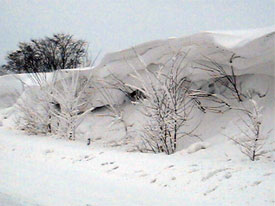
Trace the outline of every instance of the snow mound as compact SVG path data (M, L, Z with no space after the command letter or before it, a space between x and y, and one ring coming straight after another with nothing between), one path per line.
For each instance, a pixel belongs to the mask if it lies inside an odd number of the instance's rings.
M191 145L187 148L187 153L192 154L190 153L194 153L200 150L205 149L209 147L209 143L205 142L198 142L196 143L195 143Z
M275 27L274 26L272 27L267 27L259 29L241 30L229 31L207 31L205 32L211 35L212 35L215 41L216 42L220 45L226 48L242 47L243 46L249 42L256 39L266 35L274 32L275 31Z
M185 63L192 63L209 64L209 61L205 57L209 58L223 65L225 69L229 69L232 64L237 75L252 74L262 74L274 76L274 61L275 51L274 47L275 39L275 28L267 28L250 31L204 32L179 38L171 38L164 40L158 40L144 43L128 49L108 54L106 54L99 65L94 68L86 68L80 69L81 76L89 76L92 71L93 80L98 81L104 80L112 81L114 76L126 82L135 85L136 83L132 76L134 72L133 67L138 71L143 72L145 66L153 70L164 64L176 54L180 51L188 52ZM33 83L26 73L25 74L11 75L0 76L0 108L10 107L15 103L17 98L24 91L24 85L33 85ZM186 75L190 74L193 81L206 80L210 78L208 74L198 69L194 69L194 65L190 65L186 70ZM241 56L232 63L228 62L233 54ZM68 70L63 72L67 75L76 70ZM121 102L122 97L119 94L116 101ZM99 102L105 102L100 98L96 105L100 106ZM49 79L51 74L49 73Z
M122 78L129 78L129 74L134 72L131 66L134 65L136 70L144 70L144 66L151 66L164 64L178 52L181 51L189 52L186 60L190 62L208 62L204 57L207 57L229 68L230 63L229 60L233 53L242 57L233 62L233 65L236 70L237 74L255 73L263 74L274 75L274 59L275 51L274 47L275 39L274 34L275 28L269 28L267 29L259 29L255 31L250 31L214 32L203 32L189 36L184 37L153 41L138 45L129 49L124 50L108 54L104 57L102 61L94 70L94 75L100 78L109 78L110 72ZM209 76L204 74L200 71L190 68L189 73L192 73L193 78L209 79Z

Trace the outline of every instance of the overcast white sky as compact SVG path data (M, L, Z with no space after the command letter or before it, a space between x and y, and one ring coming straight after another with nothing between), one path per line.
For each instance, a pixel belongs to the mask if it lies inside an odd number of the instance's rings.
M4 57L8 51L16 49L19 41L28 41L32 38L39 38L59 32L63 32L73 34L78 38L87 40L95 53L102 49L102 54L113 51L120 50L147 41L175 36L177 37L194 33L204 30L231 30L255 28L273 26L275 23L275 0L0 0L0 64L4 64Z

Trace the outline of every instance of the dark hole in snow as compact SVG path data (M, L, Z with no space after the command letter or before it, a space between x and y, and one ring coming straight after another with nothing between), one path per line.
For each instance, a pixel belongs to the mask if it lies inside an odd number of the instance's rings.
M127 93L127 97L132 101L136 101L140 99L145 99L146 98L144 94L140 91L138 90L136 90L130 93Z

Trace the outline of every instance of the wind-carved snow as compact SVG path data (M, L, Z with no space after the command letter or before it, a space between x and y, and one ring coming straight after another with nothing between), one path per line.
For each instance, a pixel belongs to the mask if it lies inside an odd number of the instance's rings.
M243 90L252 90L257 97L267 92L266 97L260 99L259 103L264 109L263 113L265 130L273 129L272 135L266 145L267 154L260 160L252 162L240 152L238 148L227 136L240 135L235 124L238 118L238 113L230 111L223 115L217 114L206 114L200 118L202 122L196 133L200 138L186 138L179 144L179 152L169 156L140 153L135 150L135 144L138 138L135 132L139 129L143 120L136 105L132 105L123 93L111 91L114 97L115 103L124 111L126 124L130 125L131 138L125 138L125 133L121 124L112 124L112 118L107 116L106 104L99 94L90 90L89 96L94 97L91 103L97 108L86 117L79 127L77 141L72 142L54 137L26 135L20 131L13 131L15 126L12 121L16 116L13 105L16 101L24 99L24 85L21 81L33 84L26 74L0 76L0 199L0 203L19 206L24 205L77 205L128 205L226 205L274 205L274 152L274 79L274 30L259 31L256 35L234 32L205 32L181 38L175 38L150 42L125 50L106 55L100 64L93 69L87 68L81 69L80 73L84 78L92 73L95 80L112 80L111 73L131 84L135 84L135 80L131 76L134 72L132 66L142 74L145 65L154 70L161 64L165 62L181 49L189 52L186 60L207 63L203 56L211 58L229 68L231 64L229 60L233 53L242 57L232 63L241 81ZM213 82L207 74L190 67L186 72L192 75L194 85L209 92L222 94L227 91L220 84L209 87ZM73 71L64 71L65 75L70 76ZM91 138L91 144L87 146L87 138ZM231 39L230 45L225 44Z
M232 32L204 32L180 38L175 38L164 40L158 40L146 43L121 51L108 54L104 57L99 65L94 68L85 68L80 71L83 76L89 76L92 71L93 80L99 80L112 81L114 76L130 84L136 85L136 80L132 78L131 74L134 74L133 65L136 71L144 72L144 66L150 67L151 65L155 68L164 64L176 54L180 51L188 52L186 59L186 63L191 62L196 62L204 64L210 63L205 57L209 58L223 65L226 69L230 69L230 65L234 66L237 75L250 74L261 74L274 76L274 58L275 54L274 47L275 36L274 35L274 27L255 31ZM1 99L0 103L0 107L7 107L13 104L24 89L24 83L31 86L33 83L26 73L19 75L10 75L0 76L0 85L5 88L0 90L0 95ZM186 69L186 75L192 74L190 78L196 81L201 80L207 80L210 78L208 74L198 69L194 69L192 65ZM245 41L245 44L235 44L233 48L221 42L224 38L235 39L240 34ZM229 62L230 57L234 54L241 56L232 63ZM67 73L74 72L69 70L63 72ZM18 94L14 95L15 90ZM51 74L48 74L50 80Z

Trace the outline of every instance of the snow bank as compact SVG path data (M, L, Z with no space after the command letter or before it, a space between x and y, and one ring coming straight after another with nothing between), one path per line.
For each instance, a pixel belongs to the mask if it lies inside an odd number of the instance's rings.
M243 90L252 90L256 94L268 94L263 98L259 98L259 106L263 107L263 124L266 131L273 129L267 146L268 152L260 161L251 162L225 135L236 135L239 131L234 123L239 117L237 112L229 111L222 115L210 113L194 118L194 121L202 121L195 133L203 140L207 140L208 144L204 142L198 142L197 138L185 137L178 142L178 150L185 149L170 156L135 153L125 153L132 150L138 141L137 131L142 127L143 120L137 106L126 101L123 93L118 91L110 90L115 104L120 104L124 114L125 122L129 125L129 132L132 138L125 138L125 131L119 123L113 124L113 119L107 115L108 111L102 107L89 114L86 119L79 127L77 141L71 142L65 140L39 136L28 136L16 131L7 130L13 110L12 106L20 95L24 96L24 83L18 77L32 86L32 82L26 74L0 76L0 83L0 123L0 198L8 204L49 205L163 205L171 204L176 205L190 204L195 205L274 205L273 169L274 151L274 100L274 32L265 30L254 35L248 32L237 33L211 32L204 32L186 37L155 41L142 44L130 49L108 54L97 67L80 69L80 74L86 78L91 72L95 81L112 79L111 73L129 83L134 84L132 64L140 73L144 72L144 64L153 70L173 56L179 49L190 50L187 61L202 61L201 56L206 55L230 69L229 59L234 52L242 57L233 62ZM189 66L188 72L193 74L194 83L207 89L210 81L209 76ZM99 108L107 103L92 88L86 95L94 98L92 104ZM63 76L68 77L79 70L66 70ZM223 89L216 87L213 93L219 93ZM87 138L91 138L91 146L86 146ZM137 58L137 52L143 61Z
M186 62L209 64L208 60L204 58L205 56L223 65L226 69L230 69L230 64L229 60L233 53L242 57L237 59L233 63L234 68L237 75L250 74L262 74L274 76L274 61L275 51L274 47L275 37L275 28L269 28L267 29L261 29L250 31L212 32L204 32L180 38L171 38L164 40L157 40L138 45L132 48L108 54L106 54L99 65L94 68L84 68L80 70L81 75L88 77L91 73L95 81L101 80L110 81L114 80L112 74L126 82L134 85L138 83L130 75L134 73L133 67L140 72L144 71L144 66L153 69L157 69L159 65L165 64L170 59L179 51L189 51ZM18 75L10 75L0 76L0 107L10 107L14 102L18 95L14 95L15 90L20 95L24 89L24 87L18 78L22 79L23 82L29 85L34 84L26 74L20 74ZM204 79L209 80L209 75L204 72L189 65L186 70L186 74L192 74L191 78L196 81ZM69 74L76 70L68 70L63 72ZM120 96L115 101L124 102L119 100ZM101 103L104 100L100 99ZM98 101L96 104L99 106Z
M226 48L234 48L241 47L250 42L256 39L271 33L275 31L275 27L271 27L267 27L259 29L242 30L238 30L232 31L233 30L225 31L205 31L208 33L212 35L215 41L216 42L220 45Z
M94 74L100 78L108 78L109 73L111 72L123 78L127 77L128 74L134 72L130 65L134 65L137 70L144 70L144 63L146 66L163 64L180 50L188 52L187 60L190 62L202 61L204 55L224 65L229 67L229 60L233 52L242 57L232 63L236 69L237 74L255 73L273 75L275 49L274 51L274 34L275 28L269 28L267 29L260 29L252 31L213 32L203 32L189 36L164 40L159 40L145 43L132 48L108 54L104 57L102 61L94 70ZM192 73L193 78L209 79L208 75L203 75L201 71L195 71L191 67L189 73ZM137 59L137 53L143 61L143 64L138 57ZM253 68L257 66L257 71ZM248 70L254 69L252 72Z

